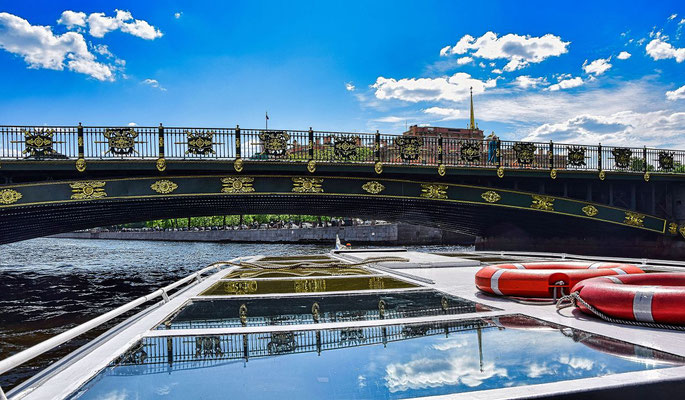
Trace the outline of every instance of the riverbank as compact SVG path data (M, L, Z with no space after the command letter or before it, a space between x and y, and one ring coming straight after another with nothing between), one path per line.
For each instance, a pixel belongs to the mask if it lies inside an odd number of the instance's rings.
M117 240L133 240L232 243L295 243L302 244L333 243L337 235L343 243L351 243L357 245L471 245L475 242L473 237L439 229L401 223L396 224L361 225L353 226L336 226L309 228L279 229L236 229L176 231L172 230L158 231L123 231L109 232L101 231L75 232L60 234L51 237L57 238Z

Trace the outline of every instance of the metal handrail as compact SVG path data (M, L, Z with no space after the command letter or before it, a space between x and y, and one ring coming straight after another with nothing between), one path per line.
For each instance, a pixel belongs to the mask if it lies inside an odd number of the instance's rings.
M216 262L182 279L112 310L106 313L53 337L0 361L0 375L15 368L24 363L66 342L79 336L84 333L105 323L155 298L161 297L168 301L168 292L177 288L193 280L197 279L206 272L234 263L238 263L244 258L240 257L226 262ZM4 400L3 395L2 388L0 388L0 400Z
M201 160L246 160L284 162L380 163L389 165L502 168L509 169L586 171L611 171L635 173L668 173L685 174L685 150L624 146L583 145L568 143L511 141L434 135L407 135L303 130L288 130L198 127L127 127L79 126L16 126L0 125L0 160L34 160L40 162L75 160L89 160Z

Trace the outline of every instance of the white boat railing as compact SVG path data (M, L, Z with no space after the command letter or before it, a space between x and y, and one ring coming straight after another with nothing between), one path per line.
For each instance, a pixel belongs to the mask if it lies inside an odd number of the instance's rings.
M216 269L235 263L239 263L243 258L238 258L225 262L220 262L214 263L182 279L112 310L106 313L53 337L0 361L0 375L5 373L34 358L111 320L139 306L159 297L162 297L165 302L169 301L168 292L194 280L201 280L201 276L207 272ZM7 400L2 388L0 386L0 400Z

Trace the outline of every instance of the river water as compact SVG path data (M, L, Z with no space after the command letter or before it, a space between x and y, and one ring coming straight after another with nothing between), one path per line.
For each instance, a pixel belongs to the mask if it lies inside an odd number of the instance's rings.
M313 245L161 242L41 238L0 246L0 360L181 278L213 262L244 256L261 254L278 256L329 252L330 246ZM80 337L43 356L1 376L0 386L7 390L49 364L67 354L113 325L116 321ZM466 249L458 246L409 247L421 251L458 251Z

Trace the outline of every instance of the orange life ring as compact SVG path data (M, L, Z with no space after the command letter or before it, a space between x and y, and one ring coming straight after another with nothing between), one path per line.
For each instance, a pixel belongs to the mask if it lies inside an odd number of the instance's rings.
M475 282L478 289L491 294L527 297L550 298L555 295L555 290L561 290L559 294L568 293L570 288L585 279L609 275L616 275L639 274L645 272L634 265L602 262L535 262L533 263L518 263L493 265L484 267L476 273Z
M584 281L577 284L572 288L572 292L577 294L585 302L599 311L611 317L628 320L679 325L685 325L685 273L651 273L642 275L628 276L608 276ZM594 314L579 302L578 307L585 313Z

